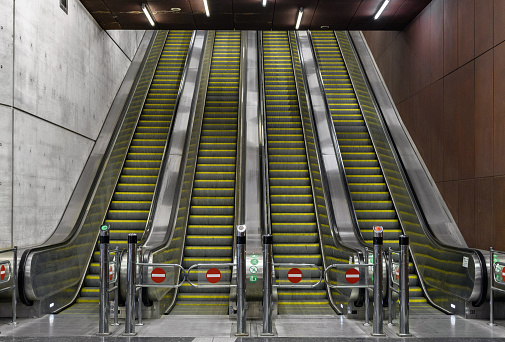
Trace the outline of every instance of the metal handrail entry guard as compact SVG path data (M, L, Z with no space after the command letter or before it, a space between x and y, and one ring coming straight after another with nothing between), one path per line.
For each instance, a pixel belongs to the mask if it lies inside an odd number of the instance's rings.
M18 288L17 283L17 256L18 248L16 245L12 248L0 251L0 254L5 253L14 252L13 259L13 267L11 261L7 260L0 261L0 266L7 265L9 270L9 276L7 280L0 280L0 284L8 283L12 279L13 281L11 286L4 288L0 289L0 292L4 292L7 291L12 290L12 323L15 327L17 324L16 320L17 300L17 292Z
M496 251L490 246L490 261L489 284L490 310L490 320L489 325L493 326L497 324L494 323L494 292L505 293L505 273L503 273L505 269L505 262L501 262L497 258L495 262L495 255L501 255L505 257L505 252ZM496 269L494 268L502 266L502 276L503 282L496 280ZM494 284L502 286L500 287L494 286Z

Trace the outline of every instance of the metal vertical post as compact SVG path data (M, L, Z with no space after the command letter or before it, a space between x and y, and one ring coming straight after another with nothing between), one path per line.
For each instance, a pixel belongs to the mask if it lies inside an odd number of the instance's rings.
M100 229L100 235L99 239L100 245L100 277L99 300L99 330L98 335L109 335L109 318L110 314L109 291L108 292L109 286L109 226L103 225Z
M365 275L367 284L367 288L365 288L365 321L364 326L368 326L370 325L369 318L369 290L368 286L369 282L369 266L365 267ZM369 252L368 247L365 247L365 264L369 264Z
M139 291L137 305L137 320L136 326L142 326L144 325L142 321L142 288L139 288L138 291ZM139 279L139 283L142 284L143 282L143 276L141 271L142 271L141 267L138 264L139 263L143 262L143 254L142 247L138 249L137 259L137 269L136 273ZM137 287L136 289L135 287L135 291L137 291Z
M136 335L135 331L134 318L135 294L135 286L136 256L136 248L137 238L136 234L128 234L128 243L127 266L127 279L126 302L125 325L125 335Z
M392 326L393 324L393 305L394 305L392 297L393 297L393 285L392 276L393 272L392 253L392 249L390 246L388 249L388 270L389 270L387 278L388 278L388 326Z
M237 228L237 335L246 335L246 225L238 225Z
M494 301L493 282L495 277L494 274L494 251L493 247L490 247L490 276L489 283L490 303L490 321L489 325L494 326Z
M411 336L409 332L409 281L408 277L409 259L409 249L408 251L409 240L408 236L402 235L399 237L400 251L400 306L399 329L400 333L398 335L402 337Z
M374 299L373 326L373 336L384 336L383 329L383 308L382 304L383 284L382 285L383 277L383 267L382 263L383 259L382 251L383 241L383 227L379 226L375 226L373 229L374 234L373 238L374 252L374 267L373 271L374 279Z
M119 259L119 249L116 245L114 257L115 263L115 267L114 274L115 272L114 293L114 321L115 322L110 325L116 326L120 325L119 324L118 319L118 314L119 308L118 310L119 300L119 281L118 272L120 260Z
M17 255L18 247L14 245L14 258L13 263L14 267L13 270L13 279L12 300L12 315L13 325L16 326L17 322L16 323L17 315L17 294L18 290L17 279Z
M264 259L263 274L263 335L272 335L272 288L273 284L272 273L273 264L272 259L272 250L273 238L271 234L263 235L264 250L263 261Z

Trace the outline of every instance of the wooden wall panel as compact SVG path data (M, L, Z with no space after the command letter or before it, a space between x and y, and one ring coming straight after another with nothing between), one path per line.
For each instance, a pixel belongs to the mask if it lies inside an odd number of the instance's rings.
M430 40L430 50L431 78L431 82L435 82L444 77L444 20L444 0L434 0L430 3L431 13Z
M457 32L458 28L458 22L457 18L458 8L458 0L444 0L444 71L445 76L456 69L458 65L458 36Z
M458 129L459 125L458 104L458 77L457 73L453 73L445 77L444 82L444 151L444 179L445 181L458 179L459 172L458 171Z
M449 181L444 183L444 198L447 205L455 221L459 226L459 188L458 181Z
M493 206L494 228L494 235L493 248L500 250L505 250L505 209L505 177L495 177L493 184Z
M503 43L494 48L494 175L505 175L505 76L505 43Z
M405 31L409 42L408 46L409 62L409 75L410 79L409 88L409 96L416 94L420 89L420 52L421 48L420 39L421 34L419 18L416 18L407 28Z
M493 4L494 0L479 0L475 7L475 56L478 56L485 52L493 47Z
M430 119L429 124L431 148L431 168L429 169L434 180L438 182L443 180L444 169L444 122L443 118L444 106L444 80L442 79L432 84L429 88L430 92Z
M494 45L497 45L505 41L505 1L501 0L494 0L494 7L493 11L494 15Z
M475 177L475 118L474 114L475 106L475 87L474 62L472 61L456 71L458 78L458 138L458 179L466 179Z
M464 65L474 58L475 49L474 45L475 27L474 21L475 17L474 10L475 4L475 0L458 0L458 34L457 32L458 40L458 67Z
M430 61L431 53L430 43L431 33L431 8L429 5L419 16L419 35L418 33L419 41L419 75L419 89L423 89L430 85L431 78L431 65Z
M493 175L493 91L493 51L489 51L475 60L475 92L475 177L487 177Z
M494 228L493 205L493 178L482 178L480 179L476 179L475 184L475 244L468 243L471 246L483 249L488 249L493 245L494 237L494 233L493 226Z
M463 180L458 182L458 226L467 244L471 245L475 245L475 238L476 234L475 229L475 192L474 188L475 180L470 178L469 180Z

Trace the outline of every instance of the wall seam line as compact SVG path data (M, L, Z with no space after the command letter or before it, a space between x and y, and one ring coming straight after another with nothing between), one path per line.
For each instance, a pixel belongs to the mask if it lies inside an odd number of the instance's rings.
M97 140L86 136L81 133L75 131L66 127L65 127L53 122L41 117L35 115L22 109L12 106L14 113L14 110L16 110L33 117L45 122L69 132L73 133L79 136L94 142Z
M126 57L131 63L132 59L130 59L130 58L126 53L118 44L109 34L107 30L104 30L104 31L110 39L120 50Z
M16 39L15 22L15 10L16 0L13 0L12 19L13 32L12 35L12 44L13 42L12 51L12 92L11 121L11 228L11 234L10 232L11 240L11 247L15 246L14 245L14 149L14 119L15 85L15 43Z

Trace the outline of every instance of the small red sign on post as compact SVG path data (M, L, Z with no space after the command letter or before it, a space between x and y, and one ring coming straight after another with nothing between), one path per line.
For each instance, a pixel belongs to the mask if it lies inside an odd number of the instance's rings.
M397 281L399 281L400 275L399 270L399 266L397 266L395 270L395 276Z
M3 264L0 269L0 280L4 280L6 272L5 270L5 266Z
M166 278L166 273L164 269L160 268L155 268L151 273L151 277L152 281L156 283L160 283L164 281Z
M215 283L219 282L221 279L221 273L219 269L215 268L212 268L207 271L206 276L207 281L214 284Z
M293 268L288 271L287 276L288 280L292 283L298 283L303 279L303 275L301 270L297 268Z
M345 277L346 281L351 284L354 284L358 282L360 278L360 274L358 270L354 268L353 268L346 270Z
M113 274L114 274L113 270L113 266L111 265L109 268L109 280L112 281L113 279Z
M502 270L502 278L504 282L505 280L505 266ZM3 275L2 278L3 280Z

